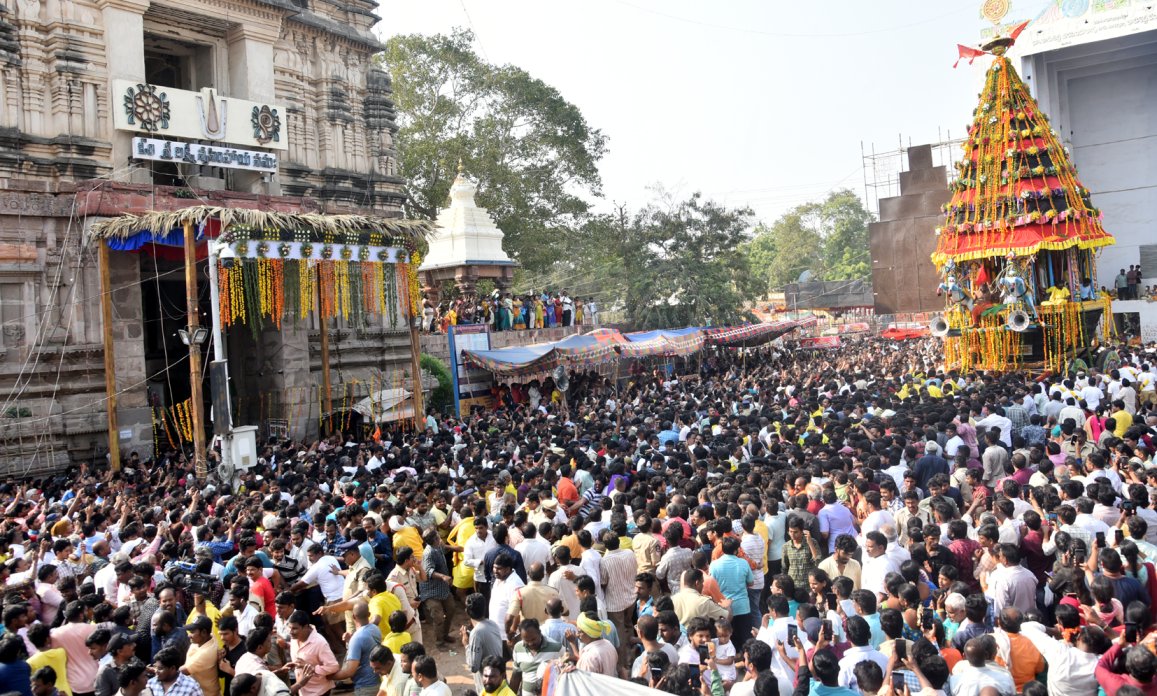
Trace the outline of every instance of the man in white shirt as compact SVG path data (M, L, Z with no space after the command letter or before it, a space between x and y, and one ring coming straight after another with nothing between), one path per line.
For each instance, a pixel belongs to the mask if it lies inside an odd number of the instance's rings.
M1090 536L1094 537L1099 533L1104 534L1107 540L1111 541L1114 536L1111 528L1102 521L1096 518L1089 512L1084 511L1083 507L1092 508L1091 501L1082 500L1077 500L1077 506L1080 511L1075 517L1074 526L1084 529Z
M1012 676L1008 669L994 662L997 655L997 647L995 639L990 635L983 635L971 638L965 646L965 658L954 667L949 683L951 693L955 696L979 696L986 687L993 687L1000 696L1015 696L1016 689Z
M1122 386L1115 397L1125 403L1125 410L1131 415L1136 415L1137 395L1136 389L1134 388L1135 380L1124 378L1122 380Z
M871 628L866 620L858 615L848 618L846 629L848 639L852 643L852 647L848 648L839 662L839 685L858 691L858 686L854 673L855 667L860 663L866 661L872 661L880 666L881 671L886 672L888 668L888 658L879 651L870 645L871 641Z
M229 592L229 603L233 616L238 620L238 627L237 632L242 638L247 637L254 627L254 622L260 611L254 603L249 601L249 593L242 589L234 589Z
M132 566L123 554L114 554L112 558L94 577L94 583L97 590L104 592L104 601L114 607L119 606L122 602L120 589L123 584L125 588L127 597L127 581L133 577Z
M513 563L508 555L499 553L494 560L493 567L494 580L489 603L489 618L500 626L505 626L507 614L516 592L526 585L518 574L513 572Z
M1081 391L1081 397L1085 402L1089 409L1095 411L1103 398L1103 393L1099 387L1093 384L1087 384Z
M886 594L885 578L889 572L899 572L899 566L887 553L888 542L885 536L880 532L871 532L865 535L864 548L864 561L861 574L861 588L872 592L876 595Z
M563 293L561 297L561 302L563 314L562 319L562 325L567 326L572 326L574 323L574 305L573 300L567 293Z
M1095 668L1101 654L1108 650L1110 643L1102 632L1083 632L1074 645L1066 641L1050 637L1040 623L1026 621L1021 628L1021 635L1029 639L1046 660L1048 667L1047 685L1049 696L1072 696L1097 693L1099 686L1095 676ZM1090 640L1100 644L1089 644Z
M528 568L534 563L541 563L545 569L549 564L551 552L550 544L537 535L537 530L533 523L528 522L524 525L522 531L525 539L514 548L522 555L524 567Z
M475 533L465 544L463 552L463 565L473 569L475 586L485 588L486 579L483 561L488 551L494 548L497 544L489 532L489 524L485 516L476 516L474 519Z
M558 591L565 608L565 615L572 620L580 614L580 601L577 595L575 581L578 577L585 576L586 572L579 566L571 565L570 551L568 547L561 545L552 549L552 554L558 567L550 574L547 580L548 585Z
M768 605L772 620L769 626L760 629L756 639L770 646L772 654L771 670L778 680L779 694L790 694L794 685L795 673L795 665L799 655L796 646L787 640L789 626L797 626L795 619L790 616L787 598L781 595L773 595L769 598ZM779 644L783 646L783 653L778 648Z
M903 490L903 484L904 476L908 471L908 465L902 460L896 464L885 469L884 472L885 473L892 477L896 484L898 490Z
M341 566L337 559L332 556L323 554L323 550L320 544L314 544L308 551L310 566L306 573L300 581L294 585L293 591L300 591L312 585L318 585L327 603L342 600L344 582L344 578L341 574Z
M946 434L948 437L944 447L946 457L951 460L957 453L960 447L965 445L964 440L958 435L956 423L949 423L946 427Z
M1058 423L1063 423L1069 419L1073 420L1078 429L1084 427L1085 418L1084 411L1078 406L1076 398L1070 396L1065 401L1065 405L1057 415Z
M584 549L580 557L580 566L586 575L595 580L595 592L600 618L605 620L606 609L604 588L601 582L601 555L591 547L588 531L584 529L579 534L579 540Z
M861 546L863 542L863 535L873 531L880 531L886 526L897 527L894 515L889 511L882 509L881 497L879 492L869 490L863 497L870 511L861 524Z
M1011 437L1012 421L995 410L975 423L976 428L984 427L986 430L999 429L1001 442L1010 448L1012 444Z

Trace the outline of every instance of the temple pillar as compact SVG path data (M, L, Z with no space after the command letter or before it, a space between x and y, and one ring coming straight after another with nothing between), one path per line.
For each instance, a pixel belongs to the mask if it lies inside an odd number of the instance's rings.
M476 296L477 292L478 273L473 267L465 267L457 270L455 277L455 282L461 296L466 297Z

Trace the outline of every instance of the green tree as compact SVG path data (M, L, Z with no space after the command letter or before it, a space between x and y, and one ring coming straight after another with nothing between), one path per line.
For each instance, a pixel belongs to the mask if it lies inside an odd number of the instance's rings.
M516 274L516 293L541 292L545 290L560 291L564 290L573 297L586 301L595 300L604 308L620 304L625 296L628 275L626 261L630 239L627 232L631 227L630 215L625 206L616 206L611 213L591 213L567 237L567 252L556 259L547 271L532 274L523 270Z
M814 274L822 264L822 238L816 230L808 225L809 220L802 210L798 208L783 215L771 225L757 228L754 238L746 244L745 250L755 273L762 282L762 292L766 292L797 280L804 271L810 271Z
M823 279L830 280L866 279L871 273L868 227L874 217L864 206L859 196L850 190L844 189L831 193L819 207L818 215L823 242Z
M631 325L643 329L709 324L717 325L740 322L747 318L743 308L745 302L759 293L760 287L753 280L748 257L743 252L743 242L748 239L753 214L750 209L728 209L695 193L682 201L661 191L657 200L642 209L629 222L622 212L614 222L616 244L623 261L624 304Z
M845 189L833 192L823 201L803 204L785 213L771 225L757 227L754 238L745 246L745 252L757 274L766 282L765 292L796 281L808 270L816 280L846 280L867 278L870 274L868 243L868 226L873 218L853 191Z
M381 58L391 76L399 123L397 138L401 176L407 182L407 214L431 220L445 203L460 159L478 185L477 204L488 208L506 235L507 250L530 271L541 271L566 252L565 241L569 232L580 226L589 209L588 199L600 195L601 179L596 165L606 151L606 136L588 125L582 113L554 88L515 66L489 64L475 53L472 32L456 29L451 35L405 35L389 38Z

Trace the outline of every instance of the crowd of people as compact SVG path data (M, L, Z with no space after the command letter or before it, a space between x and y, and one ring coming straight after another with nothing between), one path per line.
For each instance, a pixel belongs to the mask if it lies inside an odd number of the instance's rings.
M1127 272L1123 267L1114 279L1114 287L1116 298L1124 300L1149 299L1154 295L1152 287L1142 287L1142 270L1140 265L1130 265Z
M461 324L488 324L493 331L523 330L585 325L598 326L598 310L596 301L571 296L564 290L556 292L514 294L495 291L488 296L481 297L467 296L435 304L426 299L423 310L423 330L433 333L446 333L450 326Z
M1157 510L1155 348L1120 348L1120 367L1065 375L945 373L935 341L897 343L864 338L831 352L769 346L742 354L725 350L618 383L593 375L576 376L566 404L519 399L461 419L432 418L424 432L398 431L365 443L335 436L313 443L270 440L232 488L200 479L177 451L144 461L132 454L118 473L94 464L52 478L0 485L0 582L4 587L0 649L0 693L45 696L321 696L348 689L358 696L450 696L447 673L469 673L482 696L546 696L575 669L683 696L989 695L1120 696L1157 693Z

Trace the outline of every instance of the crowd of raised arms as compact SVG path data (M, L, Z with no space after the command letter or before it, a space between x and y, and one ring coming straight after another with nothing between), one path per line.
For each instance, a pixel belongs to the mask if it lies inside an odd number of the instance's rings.
M617 381L593 374L574 375L565 399L530 399L531 389L510 390L502 406L455 419L430 417L425 432L397 431L361 444L340 436L313 443L269 441L233 491L198 479L183 455L168 451L147 462L132 455L118 474L103 465L81 467L59 477L0 485L0 585L4 586L0 648L0 694L96 696L325 696L338 689L360 696L449 696L447 673L473 674L473 691L486 696L546 696L580 670L687 696L763 696L868 694L1114 696L1157 693L1157 545L1155 349L1122 347L1120 368L1049 377L944 373L936 368L938 343L861 339L830 353L781 348L716 352Z

